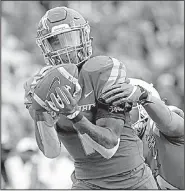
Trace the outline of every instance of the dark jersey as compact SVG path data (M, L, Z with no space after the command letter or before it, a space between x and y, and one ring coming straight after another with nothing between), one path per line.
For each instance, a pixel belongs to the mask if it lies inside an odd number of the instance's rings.
M178 137L168 137L159 131L155 128L152 128L149 133L149 134L145 136L145 140L142 140L147 144L144 144L144 154L146 158L146 163L148 163L151 169L153 174L157 181L160 188L163 189L184 189L184 137L176 138ZM148 125L152 126L156 125L153 122L153 124L149 122Z
M143 148L142 141L137 137L135 133L130 126L129 117L128 112L118 116L125 121L125 125L123 129L121 134L119 147L117 151L112 158L106 159L103 157L91 147L86 144L83 140L83 135L79 134L73 127L72 123L65 117L61 117L61 118L57 124L57 131L60 139L63 144L74 159L75 169L75 174L78 179L90 179L106 177L119 174L131 170L144 163L143 152ZM82 96L78 104L84 116L94 124L96 123L96 118L116 117L119 115L115 112L96 112L97 100L100 96L102 91L108 86L112 85L120 80L123 81L126 76L125 66L121 63L115 59L105 56L99 56L91 59L86 62L83 66L80 72L79 77L79 82L82 88ZM98 114L103 116L97 116L97 113L100 113Z

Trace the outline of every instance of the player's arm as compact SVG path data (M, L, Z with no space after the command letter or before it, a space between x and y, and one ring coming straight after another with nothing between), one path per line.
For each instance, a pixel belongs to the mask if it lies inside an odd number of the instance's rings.
M166 104L161 100L149 94L146 100L150 101L149 102L148 104L143 104L143 106L151 118L156 124L159 130L166 135L172 137L180 137L184 135L184 119L176 113L170 110Z
M35 129L35 133L37 144L39 148L43 153L46 157L50 158L54 158L58 156L60 153L60 142L56 131L54 127L54 122L50 115L47 113L36 112L36 111L32 109L32 103L31 98L32 94L30 86L33 80L33 77L32 79L27 81L24 85L25 93L25 98L24 103L29 111L29 113L32 118L34 122Z
M108 159L112 157L118 149L120 140L120 135L124 126L124 122L122 119L108 118L101 118L96 121L96 125L92 124L86 117L80 114L79 114L71 121L73 121L73 125L78 132L83 135L83 137L87 143L89 145L103 156L103 157Z
M101 115L97 118L96 125L92 124L86 117L82 115L78 109L77 103L76 101L72 96L66 89L65 87L58 88L57 86L56 91L60 99L60 100L53 94L51 94L51 98L53 103L54 103L56 108L70 119L73 123L74 128L81 134L83 135L83 137L87 143L89 145L107 159L112 157L114 155L118 148L120 139L120 135L123 127L124 127L124 120L118 119L113 118L115 117L104 118L105 115Z
M43 113L34 111L30 106L29 110L30 116L31 114L33 121L34 119L35 133L36 141L39 148L43 153L46 157L51 158L55 158L60 154L61 148L60 142L52 120L50 115L49 114L45 112Z
M50 123L45 119L50 117L49 114L45 113L39 113L37 114L36 114L35 127L35 134L37 143L40 149L46 157L51 158L55 158L60 155L61 149L61 144L58 137L57 133L54 126L54 123Z
M108 103L112 102L113 104L118 105L119 105L125 102L139 103L140 104L144 107L148 114L157 125L157 126L161 132L168 136L176 137L178 136L182 136L184 133L184 119L182 118L174 112L170 111L168 107L164 103L164 102L157 98L156 98L150 94L147 90L140 86L134 86L131 84L125 83L121 83L123 84L118 84L114 85L110 88L108 88L102 96L106 101Z

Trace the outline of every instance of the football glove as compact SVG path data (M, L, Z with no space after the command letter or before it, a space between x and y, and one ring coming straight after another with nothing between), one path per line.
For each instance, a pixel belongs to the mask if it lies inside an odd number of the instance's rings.
M31 106L32 102L32 98L34 89L40 80L44 77L45 73L48 69L52 67L53 66L46 66L44 67L35 75L27 80L24 84L25 95L24 96L24 103L27 109Z
M58 116L57 113L51 110L49 110L46 112L38 112L34 110L31 106L32 106L32 98L34 90L35 87L38 83L43 77L48 69L52 67L53 66L48 66L44 67L35 75L27 80L24 84L25 95L24 96L24 103L26 107L29 111L30 115L32 118L32 119L37 121L43 119L50 124L52 123L52 124L57 122L59 118L59 114Z
M105 103L111 103L114 105L120 105L126 102L129 103L136 103L143 104L147 103L148 92L145 89L138 85L134 85L130 84L123 82L125 83L117 84L116 84L106 89L103 93L101 97L102 98L107 102Z
M72 97L71 93L67 90L68 89L64 86L60 88L58 87L55 89L57 94L56 97L54 93L50 93L52 94L50 96L52 101L47 101L46 99L46 104L55 112L59 114L63 114L64 115L68 117L66 118L72 119L76 117L80 112L78 105L78 102L80 98L81 94L81 88L79 88L79 83L78 85L78 89L73 95Z

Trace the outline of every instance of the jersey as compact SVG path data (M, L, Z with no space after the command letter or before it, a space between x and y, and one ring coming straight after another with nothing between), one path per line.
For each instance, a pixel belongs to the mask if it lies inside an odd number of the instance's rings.
M61 117L56 126L59 138L70 154L74 160L75 170L75 174L78 179L93 179L112 176L118 174L129 171L135 168L144 163L143 150L143 146L142 141L138 138L136 134L131 127L128 114L123 114L119 117L125 121L125 126L121 134L119 147L117 151L112 158L106 159L103 157L91 147L86 144L83 139L83 135L79 134L73 127L73 124L64 116ZM101 94L107 86L110 86L120 80L123 81L126 75L125 66L115 59L107 56L100 56L89 59L83 66L79 74L79 83L82 88L82 95L80 100L78 103L82 113L86 118L94 124L96 123L97 105L97 100L101 95ZM111 115L107 112L108 117L116 117L117 113L112 112Z
M151 128L144 138L144 155L146 158L146 163L149 164L149 165L156 180L160 189L184 189L184 137L178 138L171 138L165 135L159 131L153 130L155 128ZM155 123L150 123L150 120L147 124L154 127Z

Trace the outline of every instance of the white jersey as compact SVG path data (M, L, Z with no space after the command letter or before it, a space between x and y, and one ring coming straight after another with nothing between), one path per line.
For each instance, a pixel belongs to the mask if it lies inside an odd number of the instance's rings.
M184 136L176 138L172 137L168 137L162 133L156 128L151 128L150 132L143 136L143 142L145 142L144 147L144 154L146 161L146 162L150 167L157 182L160 189L184 189ZM152 125L149 121L148 125L152 126L156 125L153 123ZM155 130L157 129L158 131Z

